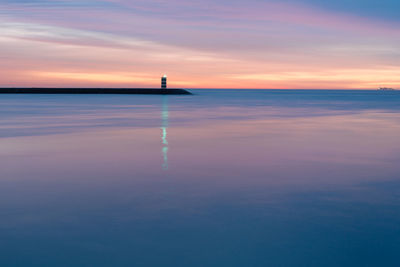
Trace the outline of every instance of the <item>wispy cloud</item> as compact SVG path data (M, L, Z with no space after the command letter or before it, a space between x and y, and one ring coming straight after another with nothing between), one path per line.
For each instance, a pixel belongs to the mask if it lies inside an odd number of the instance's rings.
M13 72L15 78L11 81L9 76L0 77L0 85L21 84L31 80L38 83L89 84L106 83L110 85L131 86L138 84L148 86L158 85L158 75L164 72L170 73L183 84L193 87L274 87L278 88L311 86L372 88L385 82L395 86L400 83L394 76L398 74L400 53L398 49L400 42L400 28L397 22L381 20L358 14L340 13L334 10L297 3L253 0L243 1L206 0L202 1L157 0L49 1L1 1L0 6L0 27L2 31L0 38L0 57L7 65L7 73ZM339 72L344 66L349 73L345 74ZM6 72L5 66L0 71Z

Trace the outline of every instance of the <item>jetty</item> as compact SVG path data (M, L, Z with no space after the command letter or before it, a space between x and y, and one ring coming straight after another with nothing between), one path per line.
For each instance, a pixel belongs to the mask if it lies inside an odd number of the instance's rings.
M178 89L168 88L170 89L162 88L48 88L42 87L44 88L0 88L0 94L136 94L159 95L191 95L191 93L184 89Z
M193 94L184 89L171 88L167 88L167 75L163 75L161 78L161 88L78 88L66 88L32 87L16 87L0 88L0 94L136 94L159 95L189 95Z

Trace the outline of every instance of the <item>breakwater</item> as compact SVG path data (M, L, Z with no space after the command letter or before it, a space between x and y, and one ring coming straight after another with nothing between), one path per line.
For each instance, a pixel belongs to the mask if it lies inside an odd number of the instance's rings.
M149 88L0 88L0 94L142 94L165 95L190 95L191 93L184 89L171 89Z

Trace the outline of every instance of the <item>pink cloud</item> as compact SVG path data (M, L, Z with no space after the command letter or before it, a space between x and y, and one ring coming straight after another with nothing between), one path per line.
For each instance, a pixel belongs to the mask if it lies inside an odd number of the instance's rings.
M0 55L11 74L0 78L0 84L25 84L31 81L36 84L91 85L100 84L124 86L158 86L158 76L166 71L175 78L175 85L185 87L215 87L234 88L239 87L268 88L355 88L372 88L386 81L395 86L400 82L394 78L398 73L400 55L397 48L400 43L398 27L359 17L327 12L304 6L297 6L278 3L256 3L245 5L235 1L229 6L218 1L140 1L108 0L108 7L56 6L44 7L13 4L0 6L5 14L0 19L3 32L0 38ZM352 75L344 75L340 71L345 65ZM0 70L5 71L4 63ZM391 71L378 72L383 69Z

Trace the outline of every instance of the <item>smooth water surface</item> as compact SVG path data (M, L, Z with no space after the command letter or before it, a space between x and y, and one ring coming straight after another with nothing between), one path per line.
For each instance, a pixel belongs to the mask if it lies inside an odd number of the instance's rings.
M0 266L291 266L399 266L400 236L400 92L359 91L239 90L193 90L194 96L90 95L0 95Z

